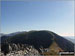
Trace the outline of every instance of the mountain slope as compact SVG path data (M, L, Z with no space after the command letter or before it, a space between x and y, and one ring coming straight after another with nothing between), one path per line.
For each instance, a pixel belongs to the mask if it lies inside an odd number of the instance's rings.
M75 45L75 40L74 36L65 36L64 38L74 43Z
M44 29L43 31L29 31L29 32L23 32L23 33L20 33L12 36L7 37L7 38L5 37L4 38L6 38L5 40L3 40L3 36L1 40L2 40L2 45L6 43L9 45L9 44L13 44L13 43L15 44L18 45L18 44L23 44L23 45L26 44L26 45L30 45L33 46L36 50L38 50L39 53L42 53L42 51L40 49L42 47L44 50L45 48L49 48L55 42L57 44L55 45L57 48L59 48L59 51L60 51L60 49L64 51L67 51L67 52L73 52L74 51L74 44L72 42L69 41L64 38L56 34L57 33L51 32L51 31L45 31ZM57 49L56 50L57 51ZM58 47L57 46L58 46ZM55 47L54 48L55 48ZM2 48L3 49L3 48ZM2 50L3 51L3 50Z

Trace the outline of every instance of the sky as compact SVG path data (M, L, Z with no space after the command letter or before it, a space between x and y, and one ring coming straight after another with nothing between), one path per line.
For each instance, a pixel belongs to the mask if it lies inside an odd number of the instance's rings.
M52 31L60 35L65 36L73 36L74 34L74 1L26 1L20 2L22 1L18 2L20 1L2 1L1 4L1 33L7 34L20 31L24 31L37 30L47 30Z

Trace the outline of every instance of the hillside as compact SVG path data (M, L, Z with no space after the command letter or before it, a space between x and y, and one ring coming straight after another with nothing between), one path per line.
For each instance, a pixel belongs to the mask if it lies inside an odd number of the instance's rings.
M74 44L73 43L56 34L57 33L51 32L51 31L45 31L44 29L43 31L29 31L29 32L22 32L22 33L15 34L11 36L3 36L1 37L1 45L2 45L1 50L2 52L5 52L5 53L11 52L9 51L10 49L9 49L9 44L11 46L11 48L14 48L12 47L14 43L17 47L19 47L17 50L26 48L26 46L33 46L35 50L36 49L39 53L42 54L43 51L41 51L41 48L43 50L47 49L47 50L53 50L48 52L48 53L47 52L45 52L47 55L50 52L51 54L53 53L51 53L52 51L55 52L54 54L56 54L61 51L72 52L74 51ZM5 48L7 50L8 47L8 51L5 51ZM22 47L21 49L20 47ZM56 52L57 50L58 52ZM7 46L5 47L5 46ZM19 46L20 46L20 47ZM53 47L54 46L54 47ZM14 50L15 50L15 49Z
M67 36L63 37L70 41L74 43L75 45L75 36Z

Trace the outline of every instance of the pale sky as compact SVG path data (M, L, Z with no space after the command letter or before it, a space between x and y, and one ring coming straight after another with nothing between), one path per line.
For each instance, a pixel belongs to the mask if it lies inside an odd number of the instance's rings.
M74 34L74 1L33 1L25 2L21 2L15 1L17 2L13 1L15 2L11 1L12 2L7 1L3 1L5 2L1 2L1 17L2 15L1 20L1 33L5 33L6 34L15 32L19 31L23 31L36 30L47 30L52 31L60 35L67 36L73 36Z

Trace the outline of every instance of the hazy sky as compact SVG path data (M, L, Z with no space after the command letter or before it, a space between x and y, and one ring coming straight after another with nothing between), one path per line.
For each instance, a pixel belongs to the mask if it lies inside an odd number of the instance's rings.
M1 5L1 17L2 15L1 20L1 31L2 33L6 33L6 34L19 31L23 31L36 30L49 30L55 32L60 35L66 35L70 36L74 35L74 2L72 1L37 1L21 2L11 2L7 1L9 2L2 2Z

